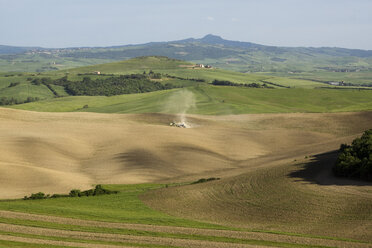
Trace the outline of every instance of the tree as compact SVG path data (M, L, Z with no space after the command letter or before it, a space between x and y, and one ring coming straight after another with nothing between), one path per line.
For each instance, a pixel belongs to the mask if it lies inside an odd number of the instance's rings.
M345 177L356 178L372 181L372 129L365 131L363 135L359 138L354 139L351 145L343 144L340 146L339 155L333 170L336 175Z

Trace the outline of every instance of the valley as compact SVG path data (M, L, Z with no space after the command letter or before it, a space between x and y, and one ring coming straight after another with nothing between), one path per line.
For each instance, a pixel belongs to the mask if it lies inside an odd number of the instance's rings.
M151 56L110 63L57 71L38 73L27 72L2 74L0 78L3 105L0 109L0 147L2 151L0 158L0 245L8 247L276 247L371 247L372 186L370 182L335 177L332 172L340 144L349 143L372 126L372 91L367 87L334 86L310 80L265 74L242 73L215 68L196 68L194 63L157 56ZM71 190L88 190L98 184L119 194L26 200L21 199L37 192L68 195Z

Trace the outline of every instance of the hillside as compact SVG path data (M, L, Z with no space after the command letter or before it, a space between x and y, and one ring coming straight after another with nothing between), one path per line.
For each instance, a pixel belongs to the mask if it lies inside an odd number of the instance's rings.
M106 183L109 189L121 191L118 195L91 197L61 198L29 201L19 200L0 200L0 245L12 248L3 240L23 242L17 247L30 247L28 243L61 244L76 247L90 246L110 248L104 245L161 245L181 247L249 247L253 245L283 247L369 247L372 239L370 231L371 210L370 205L371 185L348 180L336 180L328 174L326 168L333 162L333 155L317 156L313 155L334 150L343 142L348 142L370 126L371 112L319 114L266 114L230 116L186 116L193 128L177 128L169 126L169 122L176 120L179 116L166 114L129 114L125 115L88 113L42 113L0 108L1 128L0 181L2 198L18 198L40 191L47 193L66 193L73 188L88 189L98 183ZM220 177L220 180L188 185L199 178Z
M320 73L319 81L343 81L358 84L371 84L370 78L372 66L372 51L338 48L316 48L296 47L298 48L267 46L248 42L230 41L214 35L208 35L199 39L192 38L178 41L158 42L136 45L129 45L112 47L47 49L39 48L13 48L3 49L4 54L0 56L1 71L40 71L59 70L63 69L122 60L140 56L162 56L199 63L210 64L215 67L244 72L264 72L279 75L284 73L290 77L314 79ZM354 78L344 78L345 71L354 73ZM369 78L364 79L366 72ZM311 75L306 78L306 73Z
M321 88L328 85L314 81L260 74L242 73L213 68L200 68L189 62L156 56L150 56L106 64L42 73L5 73L0 75L0 101L9 96L30 102L0 108L1 131L0 180L0 247L83 247L114 248L119 246L142 247L198 247L202 248L261 247L349 247L368 248L371 243L371 185L363 182L335 178L330 171L335 159L334 151L342 143L349 142L370 126L372 115L372 91L361 88ZM39 192L65 195L72 190L87 190L101 183L105 189L119 191L113 195L52 198L26 201L19 198ZM225 86L212 85L214 79L225 82ZM188 128L178 128L173 123L182 123ZM162 88L171 84L176 88Z
M39 73L4 73L0 74L0 104L4 106L7 105L17 104L49 99L59 100L54 98L79 95L86 95L93 96L126 94L185 87L207 86L215 80L226 82L236 88L241 88L243 93L245 88L270 88L281 89L294 88L315 89L313 88L336 87L328 84L302 79L296 79L285 77L280 77L269 75L237 72L214 68L201 68L192 63L160 56L150 56L148 57L139 57L123 61L109 63L64 70ZM346 89L349 87L343 86L336 86L339 88ZM223 90L229 91L231 87L227 87ZM362 86L357 89L363 89Z
M372 110L372 91L344 90L314 89L256 89L205 85L201 86L190 87L186 89L176 89L146 93L115 96L108 97L102 96L80 96L57 98L42 101L10 106L12 108L36 111L49 112L72 112L76 111L87 112L112 113L174 113L185 108L188 113L216 115L256 113L282 113L305 112L338 112ZM192 106L187 108L188 105L184 103L184 99L192 101Z
M57 71L34 74L30 73L13 74L9 73L0 75L0 103L6 100L13 99L19 103L27 102L26 104L10 105L10 107L28 110L54 112L73 111L123 113L170 112L165 106L175 104L178 100L169 100L175 95L189 92L195 102L194 108L189 108L189 113L206 114L278 113L297 112L332 112L368 110L372 108L371 103L372 91L361 88L351 88L340 86L336 88L326 88L331 85L307 80L258 74L242 73L213 68L199 68L189 62L156 56L135 58L123 61ZM211 84L214 80L227 81L235 86L215 86ZM141 92L146 94L131 94ZM132 79L137 77L140 81Z

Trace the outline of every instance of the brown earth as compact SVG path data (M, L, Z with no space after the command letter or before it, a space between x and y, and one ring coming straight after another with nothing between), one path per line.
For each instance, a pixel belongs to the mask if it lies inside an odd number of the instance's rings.
M264 135L272 135L272 139L265 148L270 148L270 153L250 159L239 161L239 168L226 171L226 173L217 171L210 175L223 177L218 181L158 190L154 192L149 192L141 197L144 202L153 208L175 216L231 225L262 230L279 230L288 232L351 238L372 241L372 183L338 178L332 175L332 167L335 162L337 155L335 151L341 143L350 142L356 134L372 127L372 119L370 111L364 113L315 114L251 115L249 120L243 120L240 116L235 116L229 119L225 117L219 117L219 121L233 124L244 123L250 131L254 129L265 129L267 133L256 135L264 142L268 142L269 138Z
M320 151L336 149L342 141L349 141L356 135L371 126L372 112L325 114L280 114L246 115L217 117L207 116L189 116L194 128L186 129L167 126L175 117L170 115L158 114L136 114L128 115L85 113L42 113L0 108L0 187L0 198L18 198L30 193L40 191L47 193L64 193L73 188L90 188L92 184L103 183L135 183L197 179L202 176L236 175L252 166L246 161L265 160L274 156L292 157L313 150Z
M176 120L177 116L162 114L133 114L129 115L85 113L41 113L0 108L0 193L0 198L17 198L39 191L50 193L65 193L74 188L87 189L98 183L111 183L176 182L197 180L202 177L221 177L221 180L200 184L168 188L149 192L140 198L151 207L176 216L247 228L313 234L372 241L372 189L372 183L336 178L330 172L336 157L335 151L341 143L350 141L367 129L372 128L372 112L338 113L317 114L313 113L239 115L235 116L187 116L193 128L186 129L170 127L169 123ZM299 237L275 235L253 232L235 232L163 227L157 226L157 231L175 233L203 233L207 235L238 237L304 244L331 245L341 247L363 247L363 244ZM209 242L169 240L152 240L148 243L188 245L204 247L216 245ZM131 225L123 228L148 230L145 225ZM0 215L9 218L18 218L3 210ZM45 218L31 215L21 218ZM10 225L3 225L2 229L15 228ZM45 221L58 222L62 219L49 219ZM88 225L86 221L80 221L80 225ZM28 233L33 233L37 229L30 229ZM27 239L17 237L7 239Z

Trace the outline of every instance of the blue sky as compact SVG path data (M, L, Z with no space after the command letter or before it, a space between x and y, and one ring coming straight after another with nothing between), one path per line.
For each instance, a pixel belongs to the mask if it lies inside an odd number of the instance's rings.
M143 43L154 41L165 41L183 39L192 37L198 38L210 33L219 35L226 39L255 42L261 44L281 46L312 46L317 47L324 46L367 49L372 50L372 0L366 0L225 0L184 0L79 0L0 0L0 45L56 47L92 46L106 46Z

